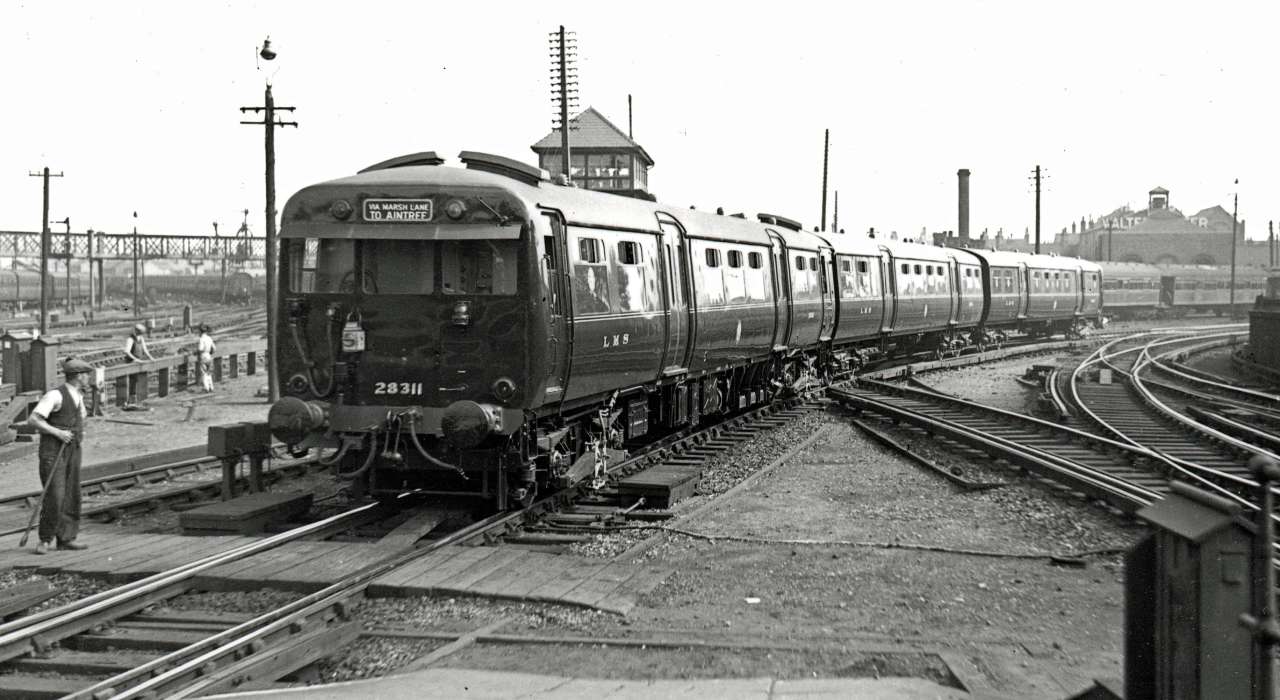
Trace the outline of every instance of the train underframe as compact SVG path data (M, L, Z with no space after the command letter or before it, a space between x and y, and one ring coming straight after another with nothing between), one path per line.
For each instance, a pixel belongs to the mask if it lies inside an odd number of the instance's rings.
M711 375L636 386L566 406L524 412L523 422L509 435L491 435L475 446L460 447L443 438L421 435L388 412L389 421L378 430L342 436L345 446L334 460L338 473L351 482L352 492L389 500L411 490L427 495L468 496L492 508L507 509L529 504L541 494L584 482L603 486L606 472L637 446L693 429L703 422L767 404L778 398L795 396L851 376L858 368L875 359L911 350L930 349L939 356L973 348L996 347L1008 340L1003 328L971 327L834 347L828 342L810 351L779 352L760 362L734 367ZM1018 329L1035 334L1079 333L1085 324L1078 318Z

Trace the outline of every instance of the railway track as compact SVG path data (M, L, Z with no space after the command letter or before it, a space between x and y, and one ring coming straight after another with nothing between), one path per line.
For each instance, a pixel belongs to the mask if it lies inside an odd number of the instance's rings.
M1257 484L1245 466L1249 456L1266 452L1194 421L1195 407L1179 413L1155 395L1155 391L1177 392L1212 402L1230 400L1241 406L1241 394L1253 401L1271 401L1271 396L1218 384L1215 395L1140 377L1144 369L1156 364L1172 366L1174 357L1228 343L1235 331L1224 331L1217 336L1187 336L1185 329L1133 334L1110 340L1069 372L1050 373L1047 387L1065 412L1069 407L1088 422L1049 421L926 390L896 385L868 378L829 391L829 396L857 412L877 415L895 423L905 423L949 443L979 459L999 459L1021 467L1045 479L1130 513L1164 496L1171 481L1181 481L1222 496L1249 510L1256 510ZM1123 383L1103 384L1083 379L1101 365L1120 377L1137 376L1133 391ZM1215 382L1211 378L1195 377L1196 383ZM1175 376L1194 374L1173 368Z
M128 462L109 463L100 470L106 472L81 481L82 517L108 522L119 520L126 515L217 498L221 488L220 462L216 458L204 456L185 456L193 450L175 450L151 456L141 456L129 461L140 466L131 469ZM0 536L24 531L29 514L41 496L38 490L0 498ZM268 485L293 475L324 467L314 458L296 459L270 459L264 467L263 480ZM247 488L247 479L237 479L237 488Z
M1102 346L1072 371L1065 390L1074 406L1097 429L1117 439L1156 451L1177 462L1214 468L1250 479L1242 464L1255 454L1277 456L1265 447L1234 436L1209 424L1216 419L1222 425L1244 426L1219 414L1223 409L1267 415L1280 420L1280 397L1233 386L1173 368L1172 357L1223 346L1235 341L1235 333L1225 332L1210 337L1177 335L1170 337L1131 336ZM1108 384L1088 381L1093 367L1103 364L1125 381ZM1149 370L1160 371L1167 379L1147 378ZM1267 438L1263 431L1251 429L1259 442ZM1274 438L1272 444L1280 444L1280 438Z
M363 521L381 505L369 504L260 540L210 554L180 566L0 626L0 658L13 673L0 676L0 696L47 693L77 697L181 697L179 689L202 676L206 689L214 677L211 671L245 667L227 663L254 656L250 668L260 669L260 662L274 662L277 668L309 663L308 649L312 655L352 630L348 627L330 625L336 621L349 622L349 595L325 601L324 607L292 604L239 622L212 612L193 612L177 615L148 613L146 609L180 597L191 590L195 576L214 567L261 555L281 545L307 537L324 537ZM198 656L201 660L190 674L182 675L183 662ZM224 654L219 653L248 631L251 637ZM28 674L52 670L62 674L52 680ZM108 652L114 649L129 650L123 655ZM212 652L217 663L206 657ZM237 687L228 681L225 689Z

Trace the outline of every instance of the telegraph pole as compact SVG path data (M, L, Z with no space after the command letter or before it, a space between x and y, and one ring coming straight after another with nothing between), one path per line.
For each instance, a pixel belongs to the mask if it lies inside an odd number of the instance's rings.
M825 232L827 228L827 203L828 181L829 145L829 129L824 129L824 146L823 165L822 188L821 230Z
M263 125L265 134L265 195L266 199L265 262L267 309L267 358L269 402L274 403L279 397L279 392L275 352L275 338L278 326L276 296L277 241L276 236L274 128L286 126L298 127L296 122L278 120L275 114L276 110L293 112L295 107L279 107L274 104L271 83L266 83L263 107L240 107L241 112L263 112L263 121L241 121L240 124ZM267 50L264 45L262 56L268 61ZM272 51L271 59L276 55Z
M63 173L51 174L49 167L44 167L40 173L29 173L30 176L43 178L43 205L42 209L40 283L41 287L39 332L42 336L46 334L48 330L49 287L48 282L48 260L50 251L51 237L49 225L49 177L64 177Z
M1107 232L1108 236L1107 241L1107 262L1113 262L1113 250L1112 246L1113 234L1114 219L1108 220Z
M70 264L72 257L71 230L69 216L63 220L50 222L51 224L55 223L64 224L66 227L65 247L66 251L64 260L65 270L65 301L68 313L73 312L70 288L71 269ZM56 304L56 288L53 295L53 300Z
M1274 227L1274 220L1269 221L1269 269L1277 266L1277 248Z
M1035 243L1034 252L1039 255L1041 251L1041 168L1038 164L1034 169L1035 197Z
M838 191L837 189L834 193L834 200L833 219L832 228L833 232L839 232L838 219L839 206Z
M573 32L567 32L562 24L557 31L550 34L552 65L551 71L552 79L553 106L558 107L558 112L553 118L553 131L558 128L561 132L562 170L568 183L572 183L570 133L571 128L570 115L571 108L577 105L576 54L576 39ZM629 130L630 128L630 97L629 99Z
M139 264L140 253L139 248L139 240L137 228L137 218L138 214L134 210L133 215L134 223L132 237L133 288L133 312L135 318L140 318L140 309Z
M1231 268L1229 302L1230 318L1235 319L1235 299L1236 277L1236 245L1238 218L1238 177L1233 184L1237 185L1236 191L1233 197L1233 218L1231 252Z

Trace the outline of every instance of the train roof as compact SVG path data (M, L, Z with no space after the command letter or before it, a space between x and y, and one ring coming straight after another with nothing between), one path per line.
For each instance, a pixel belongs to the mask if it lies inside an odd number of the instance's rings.
M1123 276L1148 276L1157 277L1166 274L1159 268L1153 265L1143 263L1121 262L1099 262L1098 265L1105 275L1110 276L1122 275Z
M843 255L851 255L879 257L882 249L879 241L862 235L824 233L819 235L830 244L836 254Z
M945 262L953 259L965 264L978 264L978 260L967 250L896 240L882 240L878 242L880 248L888 252L895 257L899 257L932 261Z
M457 188L495 188L503 190L523 200L529 212L536 212L538 207L558 210L569 224L575 225L654 232L659 230L657 214L666 214L680 223L691 236L734 242L768 245L769 241L766 226L780 233L788 243L815 249L820 241L814 233L792 230L784 225L769 225L748 219L677 207L630 197L554 184L548 180L539 180L538 169L509 160L508 173L477 168L470 159L467 168L447 167L413 155L385 161L354 175L318 183L302 189L286 203L283 220L288 221L296 198L309 190L332 187L403 186L445 185ZM507 160L464 151L466 157L474 159L478 156L503 161Z
M1088 271L1098 271L1102 270L1096 264L1079 258L1027 253L1015 251L997 251L978 249L965 249L969 252L987 261L989 265L1004 267L1015 267L1024 265L1037 268L1060 269L1078 269Z

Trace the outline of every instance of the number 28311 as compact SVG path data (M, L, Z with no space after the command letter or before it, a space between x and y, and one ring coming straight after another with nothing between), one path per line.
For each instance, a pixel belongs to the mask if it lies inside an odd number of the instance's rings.
M374 382L374 395L423 395L423 383L395 382Z

